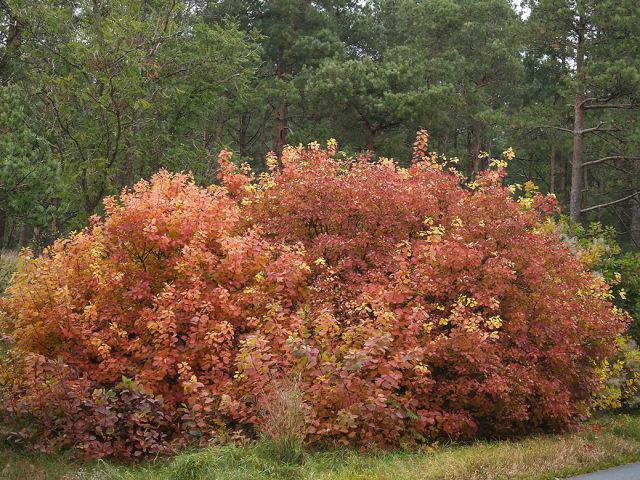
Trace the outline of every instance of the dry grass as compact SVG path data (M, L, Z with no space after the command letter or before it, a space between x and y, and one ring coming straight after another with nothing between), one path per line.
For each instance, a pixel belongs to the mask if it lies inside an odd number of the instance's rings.
M302 462L304 455L304 441L306 428L305 417L305 405L303 399L303 394L298 383L294 379L280 383L261 405L262 422L259 426L258 431L264 441L262 446L268 450L270 455L279 461L293 464Z
M387 461L372 475L352 475L344 478L406 479L479 480L554 478L564 473L578 472L596 465L613 464L640 454L640 445L637 440L624 439L607 433L599 436L594 444L586 443L582 435L571 435L563 437L541 437L519 442L482 443L467 447L447 448L430 455L403 457L399 456ZM329 475L324 478L340 478Z
M538 437L508 442L486 442L463 446L452 445L438 448L430 452L362 453L346 449L321 452L306 452L304 464L294 464L280 461L263 443L240 447L218 447L184 453L173 458L131 466L116 465L104 462L82 465L67 457L20 453L15 450L0 447L0 480L42 479L61 480L249 480L277 479L326 480L502 480L510 479L550 480L640 459L640 415L610 415L586 424L582 432L564 435ZM282 400L288 403L292 399L288 397Z
M260 426L259 432L266 440L275 440L285 437L292 437L297 439L302 442L305 435L305 405L303 399L303 394L297 381L288 381L280 384L266 399L261 408L262 417L263 421Z
M0 296L1 296L9 282L13 273L17 267L18 261L18 253L14 251L8 250L0 251Z

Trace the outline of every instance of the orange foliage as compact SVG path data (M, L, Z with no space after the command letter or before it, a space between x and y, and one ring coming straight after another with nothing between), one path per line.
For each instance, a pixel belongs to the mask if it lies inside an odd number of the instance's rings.
M262 175L256 183L246 169L236 170L227 151L220 155L220 176L226 186L197 187L189 175L162 173L107 202L105 220L95 218L88 229L58 242L38 258L25 258L0 308L8 359L0 367L0 416L8 429L42 447L75 446L94 456L132 457L165 452L191 441L225 440L233 430L250 434L261 423L260 406L278 385L295 376L305 404L307 440L393 447L446 438L494 437L565 428L584 413L598 381L593 364L613 352L615 338L626 322L605 297L607 286L586 270L553 233L541 229L542 212L554 208L553 201L538 195L519 203L503 185L503 161L469 185L427 149L427 134L421 132L414 148L414 164L404 170L390 160L339 159L335 146L284 149L281 170Z

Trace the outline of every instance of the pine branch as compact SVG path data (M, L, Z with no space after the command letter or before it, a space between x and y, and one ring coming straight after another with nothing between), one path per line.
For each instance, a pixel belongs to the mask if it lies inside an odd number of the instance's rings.
M602 163L611 160L640 160L640 157L636 157L619 155L614 155L616 156L611 156L603 157L599 159L586 162L581 166L585 167L590 166Z
M615 205L621 203L634 197L640 195L640 191L636 191L636 192L632 194L611 202L606 203L597 205L583 209L581 209L580 213L584 213L598 209L607 207Z
M630 103L628 104L599 104L587 105L583 108L588 109L630 109L634 107L634 104Z
M552 129L567 132L573 134L573 130L567 128L555 126L547 125L537 125L539 126L535 126L530 130L541 129Z

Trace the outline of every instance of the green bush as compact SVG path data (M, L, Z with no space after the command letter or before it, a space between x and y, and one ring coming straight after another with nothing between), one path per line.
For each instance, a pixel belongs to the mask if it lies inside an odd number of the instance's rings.
M636 343L640 344L640 252L623 252L616 239L616 230L610 226L604 226L598 222L593 222L586 228L581 225L570 224L567 218L562 218L558 224L566 243L572 245L584 264L592 270L601 274L612 287L613 299L616 306L630 313L633 319L628 332Z
M626 311L631 315L632 320L625 335L621 335L616 341L618 353L600 365L599 371L602 388L593 400L592 410L625 410L638 408L640 404L640 323L640 252L623 252L616 239L615 228L594 222L587 227L577 224L573 224L564 216L557 224L564 241L572 247L585 266L603 276L611 287L611 299L616 307Z
M593 401L592 410L625 410L637 408L640 404L640 350L637 343L631 338L627 336L620 336L617 340L618 354L601 365L599 369L602 387Z
M611 270L620 274L620 282L617 288L618 292L616 304L630 313L634 320L630 327L629 332L636 342L640 343L640 252L629 253L619 256L612 261Z

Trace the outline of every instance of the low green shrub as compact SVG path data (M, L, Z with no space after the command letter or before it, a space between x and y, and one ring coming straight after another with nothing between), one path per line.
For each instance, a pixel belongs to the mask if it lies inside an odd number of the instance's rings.
M617 294L616 304L630 313L633 318L633 321L629 328L629 332L636 342L640 344L640 252L628 252L613 259L608 270L619 274L619 283L616 287L618 295Z
M636 408L640 405L640 350L637 343L630 336L620 336L617 341L618 351L616 356L604 362L599 368L602 387L593 400L593 410L626 410Z

